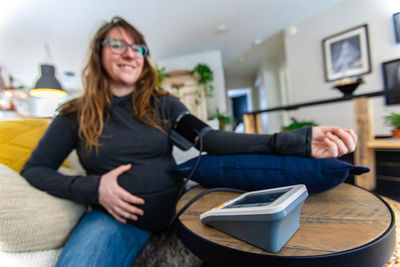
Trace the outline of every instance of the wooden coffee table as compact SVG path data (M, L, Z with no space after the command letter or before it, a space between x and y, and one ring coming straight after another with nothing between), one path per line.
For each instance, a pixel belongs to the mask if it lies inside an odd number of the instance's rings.
M207 264L214 266L330 266L381 266L389 260L395 248L395 224L393 211L381 198L361 188L348 184L344 184L324 193L309 196L305 202L302 210L299 229L278 253L271 253L230 236L211 227L202 224L199 218L200 214L238 195L234 193L224 192L215 192L206 195L196 202L180 216L177 225L178 236L187 247ZM197 194L208 188L200 186L188 191L182 196L177 205L177 211Z

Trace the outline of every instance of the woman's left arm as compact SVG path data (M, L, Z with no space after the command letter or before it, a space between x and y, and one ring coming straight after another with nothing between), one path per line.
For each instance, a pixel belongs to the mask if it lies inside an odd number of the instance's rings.
M353 131L338 127L328 126L317 126L313 127L304 127L294 131L282 132L271 135L263 134L239 134L231 132L212 130L204 136L204 150L211 154L257 153L266 153L282 155L289 155L319 158L325 158L338 157L354 151L357 141L357 137Z
M228 154L251 153L265 153L283 155L290 155L306 157L324 158L337 157L350 152L354 151L357 141L357 137L353 131L345 129L339 127L327 126L304 127L297 130L277 133L271 135L267 134L241 134L227 131L213 130L203 122L191 115L190 123L185 123L186 120L182 119L176 123L177 119L188 111L186 107L177 99L169 96L163 96L163 102L167 111L167 117L171 120L172 124L178 124L175 130L182 134L192 142L196 142L196 137L201 129L206 127L210 129L207 133L203 135L203 149L210 154ZM193 125L198 125L197 129L193 129ZM192 122L196 120L199 122Z
M283 155L290 155L307 157L311 157L311 145L312 127L304 127L299 130L276 133L271 135L267 134L243 134L231 132L215 130L209 132L203 137L204 150L211 154L226 154L249 153L263 153Z

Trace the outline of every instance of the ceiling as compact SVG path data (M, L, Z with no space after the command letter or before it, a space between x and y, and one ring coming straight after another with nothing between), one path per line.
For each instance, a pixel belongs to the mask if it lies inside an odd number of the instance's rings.
M226 77L245 78L254 77L262 58L267 58L283 47L281 31L344 0L204 0L200 1L184 0L141 0L70 0L66 1L52 0L0 0L0 29L11 31L14 37L23 43L30 44L48 42L52 49L61 48L67 53L71 51L78 55L85 55L90 38L101 23L116 15L122 16L133 24L145 35L154 60L218 49L222 51L222 58ZM227 25L227 31L217 32L218 25ZM261 43L257 47L251 43L256 39L260 39ZM73 60L82 60L69 57Z

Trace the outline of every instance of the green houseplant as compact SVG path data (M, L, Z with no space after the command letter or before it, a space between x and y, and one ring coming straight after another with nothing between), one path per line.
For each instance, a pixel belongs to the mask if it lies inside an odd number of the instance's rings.
M219 123L219 129L224 131L227 124L231 124L233 121L232 117L228 115L226 115L220 112L219 108L216 108L216 114L210 118L213 119L218 119Z
M292 117L290 118L292 122L288 125L287 126L283 126L282 129L284 131L290 131L298 129L305 126L317 126L317 124L313 121L298 121L296 118Z
M199 90L196 91L197 96L194 103L198 104L200 103L200 99L203 93L206 97L210 97L213 96L213 92L214 88L210 83L213 79L214 77L213 72L209 67L209 66L205 64L199 63L191 72L192 75L196 75L198 78L197 83L202 87L203 91Z
M384 117L386 125L394 127L394 129L392 129L392 136L395 137L400 138L400 113L392 112L391 114Z
M156 64L155 66L157 77L157 83L161 88L163 80L165 79L167 75L166 70L166 68L165 67L161 67Z

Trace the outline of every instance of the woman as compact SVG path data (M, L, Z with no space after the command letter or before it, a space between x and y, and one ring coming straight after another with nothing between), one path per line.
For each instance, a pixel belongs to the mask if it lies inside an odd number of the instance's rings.
M172 155L172 145L168 136L172 124L187 111L185 106L157 85L155 72L148 59L149 53L143 35L123 19L116 17L99 29L92 40L89 61L83 71L84 92L82 96L64 104L27 162L22 173L32 185L53 195L92 205L93 209L84 215L71 235L58 261L58 266L130 266L138 253L150 237L152 232L164 228L172 217L176 198L182 181L168 170L176 165ZM357 138L352 131L334 127L307 127L294 132L271 135L249 135L210 130L205 124L191 116L195 124L208 129L203 135L204 150L213 154L246 153L271 153L318 157L336 157L354 150ZM67 176L59 174L56 170L73 149L77 150L80 161L87 172L87 176Z

